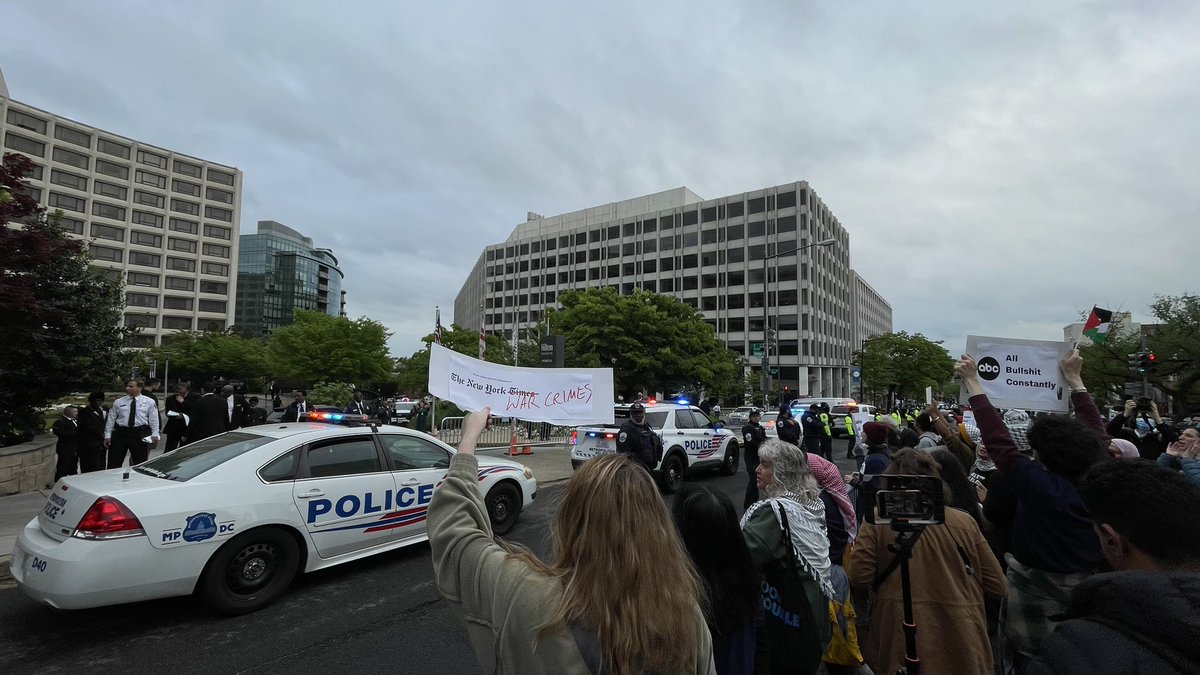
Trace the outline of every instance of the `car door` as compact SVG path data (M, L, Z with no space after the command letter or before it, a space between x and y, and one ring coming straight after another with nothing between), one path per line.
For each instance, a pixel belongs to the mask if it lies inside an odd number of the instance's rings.
M384 449L386 458L391 462L396 489L395 507L389 516L393 529L393 539L403 540L426 535L427 510L434 491L445 476L449 467L450 453L431 441L414 435L400 434L379 434L379 439Z
M353 436L323 440L311 443L302 450L300 470L293 487L294 500L319 556L329 558L387 543L393 537L386 517L393 510L396 487L392 474L386 469L384 459L372 435L361 434Z
M701 425L690 409L683 408L675 410L676 441L682 445L688 457L688 465L690 466L698 461L704 461L703 453L708 452L711 435L711 430ZM703 418L701 413L698 417Z

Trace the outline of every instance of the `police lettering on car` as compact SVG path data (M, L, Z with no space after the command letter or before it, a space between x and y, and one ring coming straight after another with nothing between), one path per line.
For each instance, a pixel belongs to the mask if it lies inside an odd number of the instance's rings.
M435 485L425 484L417 487L404 487L394 493L393 502L393 490L385 490L382 496L369 492L362 495L355 494L345 495L333 500L321 498L310 501L308 505L307 523L315 523L321 516L333 511L338 517L347 518L360 513L367 514L378 513L396 508L427 504L431 501Z

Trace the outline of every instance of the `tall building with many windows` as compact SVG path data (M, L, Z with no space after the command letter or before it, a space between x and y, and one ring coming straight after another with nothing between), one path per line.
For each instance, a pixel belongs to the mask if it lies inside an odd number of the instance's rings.
M760 383L763 343L767 343L769 368L776 370L775 382L803 396L851 395L850 360L863 335L891 330L891 306L850 268L850 236L809 185L802 181L706 200L684 187L547 218L532 213L502 243L486 246L456 298L454 320L458 325L510 337L538 322L563 291L609 286L626 295L638 287L676 297L698 309L728 347L742 356L749 382ZM819 247L809 245L832 239L834 245Z
M334 316L345 316L345 292L342 288L344 275L331 251L314 247L312 239L276 221L258 221L256 234L241 234L239 251L236 324L251 334L267 335L279 328L293 323L296 309L322 312Z
M158 345L166 335L181 330L223 330L232 324L236 279L230 267L237 256L243 174L238 169L155 146L71 120L9 98L0 73L0 130L4 151L23 153L36 164L29 191L49 211L62 210L64 227L76 237L87 240L96 265L115 277L126 280L125 324L141 329L127 344L139 347Z

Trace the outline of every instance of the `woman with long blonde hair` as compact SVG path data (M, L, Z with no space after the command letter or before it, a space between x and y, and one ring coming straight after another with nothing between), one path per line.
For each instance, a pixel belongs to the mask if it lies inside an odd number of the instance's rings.
M490 520L478 489L476 443L491 413L488 408L465 417L462 438L443 485L436 492L429 509L428 530L439 591L465 613L468 632L484 673L567 674L714 673L711 641L700 603L702 587L649 472L620 455L604 455L584 463L569 482L553 528L553 559L548 565L523 549L493 541Z

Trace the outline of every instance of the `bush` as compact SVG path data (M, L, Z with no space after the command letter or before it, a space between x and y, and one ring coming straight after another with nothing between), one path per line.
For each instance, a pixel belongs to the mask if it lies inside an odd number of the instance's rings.
M313 405L328 405L343 408L352 400L355 387L352 383L342 382L327 382L323 381L316 384L308 390L308 401Z

